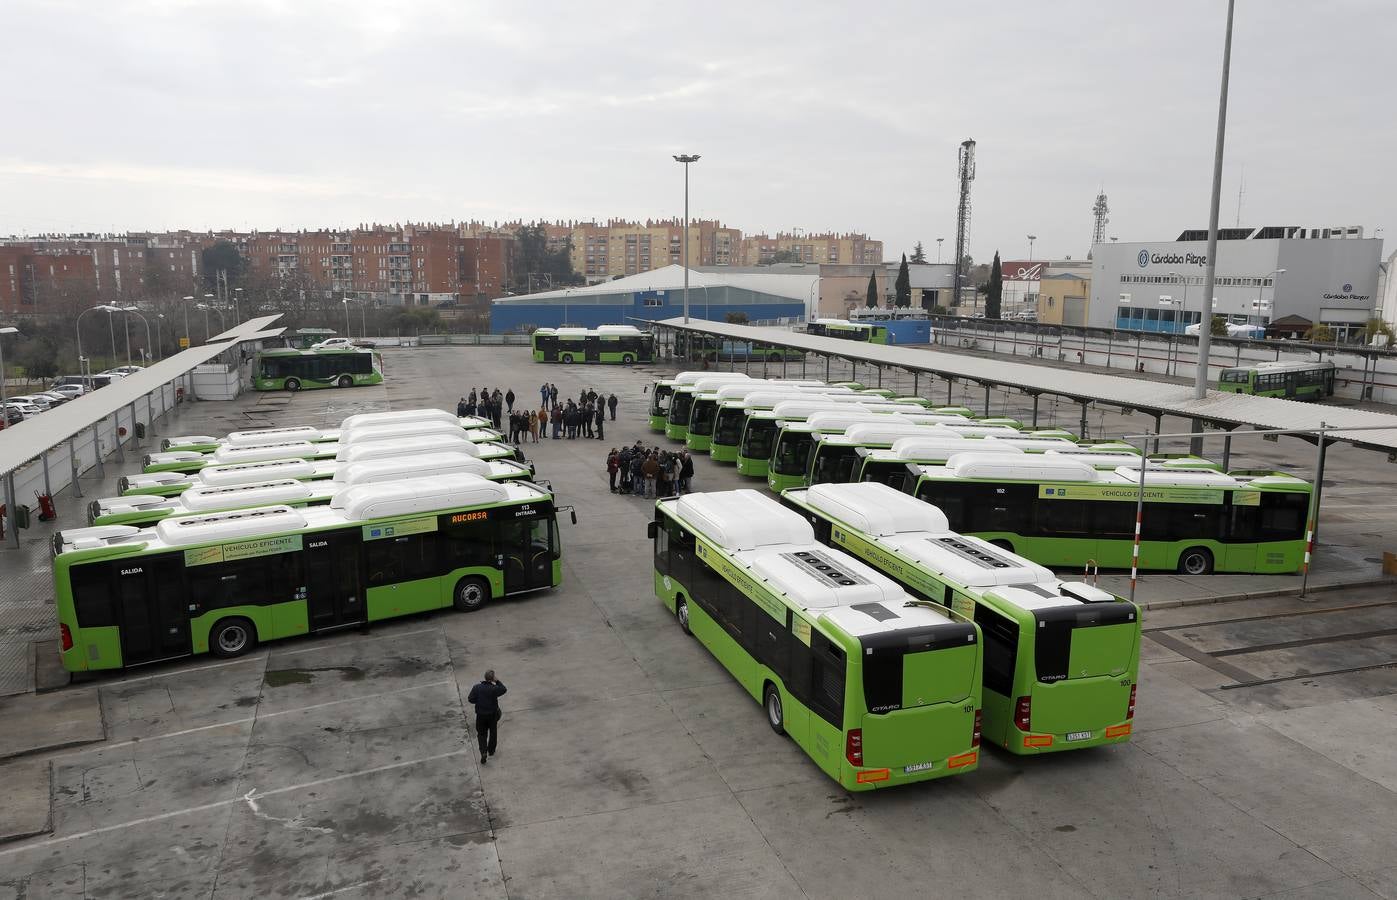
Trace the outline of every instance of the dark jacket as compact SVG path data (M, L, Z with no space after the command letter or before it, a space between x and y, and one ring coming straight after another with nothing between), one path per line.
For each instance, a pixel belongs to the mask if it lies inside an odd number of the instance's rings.
M618 404L618 398L613 394L608 397L607 404L610 409L614 412Z
M681 457L680 478L691 478L694 473L694 468L691 455L688 457Z
M595 410L594 418L597 426L600 428L605 418L605 410L599 403Z
M483 681L473 686L468 695L467 700L474 705L477 715L490 714L497 714L500 710L498 698L507 692L505 685L498 680L493 683Z

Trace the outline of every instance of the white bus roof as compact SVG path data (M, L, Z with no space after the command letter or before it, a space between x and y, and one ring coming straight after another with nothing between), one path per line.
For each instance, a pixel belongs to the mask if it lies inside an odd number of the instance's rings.
M678 373L672 378L666 381L676 387L692 384L698 380L714 373L703 371L687 371ZM750 380L748 376L744 373L730 373L738 380Z
M1294 362L1272 361L1270 362L1263 362L1248 366L1228 367L1232 369L1250 370L1254 369L1258 375L1305 371L1310 371L1318 369L1335 369L1334 363L1328 361L1322 362Z
M831 402L819 397L806 399L788 399L775 404L772 411L778 414L793 417L808 416L827 412L860 415L874 415L863 404Z
M1044 455L1027 454L1007 458L996 454L985 454L969 451L952 456L947 461L944 468L947 474L960 478L1025 480L1050 480L1093 481L1098 480L1097 470L1083 461L1069 458Z
M308 499L312 492L308 482L294 479L273 480L223 486L193 486L178 497L181 507L191 513L225 509L231 506L256 506L291 503Z
M233 464L208 466L198 472L193 480L197 484L208 486L218 486L286 478L308 478L316 474L318 464L308 459L297 458L293 459L280 459Z
M304 458L327 455L332 452L328 449L333 445L315 444L308 441L291 441L240 447L232 446L221 446L206 458L209 464L223 464L277 459Z
M411 421L400 423L365 425L342 431L338 443L342 447L383 440L395 440L419 436L442 435L460 435L465 431L454 420L449 422L441 421Z
M456 434L439 434L415 436L401 441L376 441L339 447L335 457L338 462L358 462L368 459L397 456L443 450L467 453L474 456L484 456L483 449L488 445L476 444L468 440L463 431Z
M306 527L306 521L301 512L286 506L266 506L247 509L165 518L153 528L162 544L172 547L219 541L233 540L276 532L301 530Z
M798 514L752 489L687 495L672 503L675 515L696 532L723 548L736 562L767 583L767 587L803 610L826 610L836 607L889 602L888 611L896 611L908 597L898 585L859 561L815 542L812 527ZM871 630L879 630L879 617L868 615Z
M453 474L439 476L351 485L336 493L330 504L331 508L342 510L348 519L359 521L455 508L499 503L509 499L509 485L493 482L473 474Z
M902 437L917 434L922 431L939 432L942 426L938 424L922 424L914 422L895 422L885 423L866 422L849 425L843 435L844 439L853 444L880 443L892 443Z
M424 477L458 473L486 475L492 471L491 463L466 453L439 451L419 454L372 459L342 464L336 469L333 479L338 485L367 483L403 477L416 472Z
M303 425L277 428L256 429L230 432L225 440L228 445L239 446L261 445L294 440L317 441L324 439L327 435L323 430L313 426Z
M219 443L221 439L212 435L190 434L173 436L165 439L164 445L168 447L180 447L201 444L212 444Z
M789 493L792 498L834 518L936 574L963 586L989 591L1022 609L1036 609L1116 600L1113 594L1082 584L1060 582L1049 569L982 540L949 531L946 518L935 507L880 483L869 482L844 484L822 484Z
M895 414L872 412L857 408L848 410L824 410L812 413L805 417L805 424L813 431L838 429L842 431L856 424L877 422L891 424L903 423L912 424Z
M595 330L598 335L634 336L638 336L642 334L641 330L635 326L631 325L615 324L605 324L597 326Z
M1011 445L1026 450L1070 450L1077 449L1077 444L1068 438L1027 435L1021 434L1013 437L991 433L980 438L986 443Z
M1228 489L1240 487L1242 483L1232 476L1219 472L1203 470L1187 471L1189 470L1155 469L1147 467L1144 473L1144 481L1147 486L1178 486L1224 488ZM1121 466L1115 470L1115 474L1124 480L1138 484L1140 477L1139 466Z
M362 413L349 416L341 421L340 427L343 431L371 424L383 424L416 421L437 421L454 422L456 418L453 412L434 408L420 408L371 413Z

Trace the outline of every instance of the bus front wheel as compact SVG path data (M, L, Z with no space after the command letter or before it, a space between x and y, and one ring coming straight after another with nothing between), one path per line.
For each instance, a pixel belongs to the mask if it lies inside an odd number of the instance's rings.
M488 583L483 579L476 577L467 577L458 582L454 595L454 608L459 611L470 612L478 610L484 606L491 596Z
M563 354L561 357L561 361L566 364L569 364L573 362L573 358L572 354Z
M1179 559L1178 570L1181 574L1192 575L1201 575L1212 574L1214 567L1214 560L1212 554L1205 548L1190 548L1182 553Z
M689 614L686 601L683 597L676 598L676 617L683 632L687 635L692 635L690 627Z
M634 363L635 359L631 354L627 353L622 355L622 363L626 365L630 365Z
M215 656L222 658L230 658L240 656L248 652L258 644L255 627L249 620L242 618L230 618L218 622L210 632L209 641L210 652Z
M301 384L297 378L288 378L285 382L285 389L292 392L299 391Z
M777 734L785 734L783 710L779 691L773 683L767 682L764 688L764 704L769 724Z
M337 381L337 386L341 388L347 388L353 386L353 380L351 376L347 375L341 375Z

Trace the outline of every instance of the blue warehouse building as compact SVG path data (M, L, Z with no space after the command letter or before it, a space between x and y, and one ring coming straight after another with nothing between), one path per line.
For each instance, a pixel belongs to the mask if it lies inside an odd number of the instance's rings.
M491 306L491 333L531 333L535 328L568 325L593 328L603 324L641 324L640 320L659 320L683 315L683 266L671 266L598 284L493 300ZM751 323L779 320L802 321L816 296L819 275L787 272L761 273L717 273L689 269L689 317L723 322L729 312L743 312Z

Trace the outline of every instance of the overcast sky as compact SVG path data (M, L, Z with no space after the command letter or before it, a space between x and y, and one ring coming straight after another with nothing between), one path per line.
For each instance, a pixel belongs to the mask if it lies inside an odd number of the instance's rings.
M176 228L292 228L410 220L663 217L682 212L682 177L672 153L693 152L691 211L751 231L858 230L884 241L889 259L923 240L933 260L938 236L948 261L955 241L957 145L968 137L979 142L970 247L977 259L1025 257L1029 232L1037 235L1034 257L1086 255L1098 188L1110 195L1110 234L1125 240L1171 239L1184 227L1206 227L1225 0L908 3L491 3L334 0L179 2L5 0L0 76L6 86L0 160L0 233ZM1244 168L1243 224L1384 226L1397 206L1391 54L1397 43L1397 4L1389 0L1238 0L1222 221L1233 225Z

